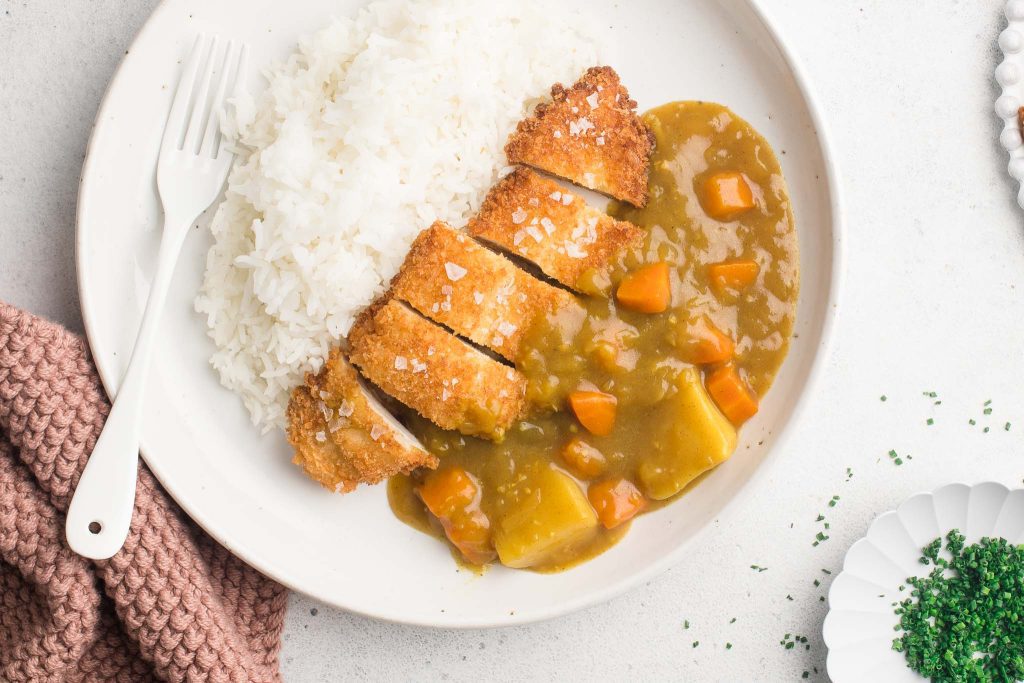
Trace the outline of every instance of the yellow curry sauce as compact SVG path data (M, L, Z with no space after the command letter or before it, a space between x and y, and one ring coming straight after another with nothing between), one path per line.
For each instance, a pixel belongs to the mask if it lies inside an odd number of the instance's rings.
M529 415L498 444L445 431L414 415L409 426L442 462L438 470L393 478L389 483L389 503L400 520L445 539L437 519L423 506L433 490L442 492L429 502L460 508L455 523L446 518L449 539L463 538L455 557L472 567L497 559L510 566L557 572L601 553L626 533L632 515L655 509L733 453L737 429L769 387L786 354L794 323L799 283L797 237L782 172L771 147L751 126L724 107L712 103L680 102L657 107L642 117L657 138L649 180L650 200L644 209L613 203L608 212L648 230L643 248L624 254L608 275L591 274L585 280L578 308L566 308L538 322L525 339L516 364L528 379ZM643 292L667 270L666 311L655 313L627 297L627 289ZM596 428L572 401L608 395L614 422Z

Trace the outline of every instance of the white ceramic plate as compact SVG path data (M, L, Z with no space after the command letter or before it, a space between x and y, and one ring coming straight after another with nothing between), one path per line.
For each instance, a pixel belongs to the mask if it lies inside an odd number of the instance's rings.
M828 649L827 672L835 683L868 681L919 682L925 679L907 667L904 655L891 649L896 634L893 629L898 622L892 603L904 601L910 594L898 589L909 577L921 575L931 570L918 562L923 547L955 528L965 535L967 543L976 543L983 537L1002 537L1015 544L1024 542L1024 489L1011 490L999 483L989 482L976 485L950 484L934 491L913 496L897 508L878 517L871 525L865 537L854 544L847 553L842 571L834 580L829 592L829 612L823 625L823 636Z
M807 395L829 337L839 270L838 200L835 175L821 121L798 69L758 9L746 0L671 0L637 3L573 0L609 27L619 59L613 64L643 109L680 98L725 102L760 129L782 154L799 228L804 280L793 352L757 418L744 428L738 453L683 500L638 521L623 543L594 561L564 574L547 576L496 568L481 578L458 570L443 545L399 523L389 512L383 487L369 488L344 497L325 492L294 468L282 433L259 437L237 397L221 388L207 361L212 349L192 302L200 282L209 237L199 228L187 243L171 290L144 419L142 453L149 466L178 503L216 539L269 576L325 602L360 613L408 623L445 626L490 626L544 619L609 598L665 570L687 554L686 547L766 465ZM255 66L288 55L300 34L317 29L338 13L355 11L358 1L166 0L152 15L118 70L101 108L84 168L78 215L78 269L84 320L100 374L108 390L116 389L139 321L158 245L159 207L153 175L161 132L182 59L198 31L249 41Z
M1009 155L1008 171L1011 177L1022 184L1018 193L1018 204L1024 209L1024 141L1017 112L1024 103L1024 0L1008 0L1004 11L1008 24L1006 29L999 35L998 44L1005 57L996 68L995 77L1001 88L1001 93L995 104L995 112L1003 121L1003 128L1000 135L1000 142Z

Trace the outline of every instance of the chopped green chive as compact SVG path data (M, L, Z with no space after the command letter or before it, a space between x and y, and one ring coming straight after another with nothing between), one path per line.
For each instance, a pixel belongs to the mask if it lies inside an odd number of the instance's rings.
M727 642L725 645L725 647L728 651L728 649L732 649L732 644L731 642Z
M934 425L934 419L930 418L929 417L926 421L926 424L930 426L933 425Z
M690 625L690 623L688 620L684 620L684 629L689 629Z
M887 401L887 396L883 394L883 395L880 396L880 400L883 402Z
M1010 422L1006 422L1004 428L1005 431L1010 431L1011 427L1011 423Z
M699 645L699 641L693 641L692 646L692 648L697 648Z
M783 647L788 650L795 648L798 643L804 645L806 650L811 649L806 636L797 635L793 636L787 633L780 642Z
M762 567L758 565L753 564L749 566L751 569L756 571L759 573L766 571L767 571L768 567Z
M1021 588L1024 577L1024 545L1015 546L1001 538L984 538L978 543L966 547L964 535L955 530L947 533L945 549L951 559L942 556L942 538L936 539L922 550L920 564L934 567L927 575L908 578L912 590L910 597L894 605L899 621L895 629L900 635L892 641L892 649L903 653L911 669L932 680L1010 681L1024 679L1024 594Z

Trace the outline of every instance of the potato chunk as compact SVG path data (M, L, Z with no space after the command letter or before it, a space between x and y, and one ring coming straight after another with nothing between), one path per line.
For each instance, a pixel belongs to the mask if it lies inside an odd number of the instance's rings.
M542 466L517 484L512 495L519 497L498 521L494 541L499 558L504 565L514 568L536 567L551 563L563 551L592 537L598 528L597 516L578 484L564 472Z
M656 500L662 500L677 494L699 475L728 459L736 448L737 436L735 428L713 403L702 384L699 372L693 368L689 368L680 375L678 393L667 400L674 404L672 411L676 418L667 422L665 431L655 442L650 454L641 464L638 471L639 478L646 495Z

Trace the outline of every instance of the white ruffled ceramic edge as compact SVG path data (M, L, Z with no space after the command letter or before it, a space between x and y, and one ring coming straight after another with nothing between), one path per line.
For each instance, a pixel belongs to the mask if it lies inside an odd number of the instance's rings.
M1004 58L995 70L995 77L1001 88L1001 94L995 103L995 113L1005 122L999 141L1009 154L1008 173L1021 184L1017 198L1018 204L1024 209L1024 142L1018 117L1018 111L1024 104L1024 0L1008 0L1004 10L1008 25L999 36L998 43Z
M828 649L827 672L835 683L870 680L914 682L924 680L906 667L903 655L891 649L897 620L891 604L909 597L908 591L898 591L908 577L923 574L924 566L919 563L921 549L937 537L944 536L952 529L959 529L971 543L985 536L1000 536L1014 543L1024 542L1024 489L1010 489L996 481L972 485L957 483L944 486L932 492L914 495L893 511L882 514L872 523L865 537L855 543L846 554L842 571L834 580L829 591L829 611L823 626L823 638Z

